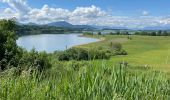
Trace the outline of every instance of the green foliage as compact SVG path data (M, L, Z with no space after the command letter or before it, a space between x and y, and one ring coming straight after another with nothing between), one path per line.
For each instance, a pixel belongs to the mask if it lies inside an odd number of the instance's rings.
M93 32L84 32L83 35L93 35Z
M78 32L78 33L82 32L83 29L79 28L75 28L61 27L50 26L44 25L18 25L17 30L17 34L20 35L25 35L40 34L63 34L69 32L69 33L72 32Z
M0 67L1 67L0 69L3 70L10 66L11 66L17 67L17 63L19 62L17 62L21 56L20 53L21 49L17 46L16 41L17 37L15 33L15 27L16 29L15 21L11 20L0 20L0 52L1 50L0 55Z
M113 64L107 64L104 61L97 64L92 62L85 67L81 68L82 70L75 71L74 67L76 62L71 62L66 66L61 66L61 68L67 67L68 69L62 71L60 70L56 73L50 73L48 77L44 79L42 76L46 73L43 73L37 77L37 75L32 75L32 77L18 77L0 78L1 83L0 88L0 99L5 100L9 100L13 99L18 100L24 99L28 100L32 99L33 100L52 100L50 99L59 100L129 100L140 99L144 100L147 99L151 99L156 100L154 99L167 100L169 97L170 85L169 80L166 75L160 72L152 71L139 72L134 70L130 71L129 67L119 66L113 67ZM54 72L58 71L53 69Z
M63 60L69 61L70 60L85 60L100 59L109 59L111 57L112 53L112 51L102 48L94 48L90 49L78 48L71 48L63 52L61 52L56 56L58 56L58 60L62 61Z
M42 70L47 69L51 67L51 65L48 56L45 52L41 52L39 53L33 49L34 50L32 50L29 52L25 51L22 56L22 57L19 62L20 62L18 66L20 68L21 72L22 70L27 71L33 70L44 71Z
M112 55L113 51L111 50L100 47L96 48L94 48L90 49L89 54L89 58L90 60L97 59L110 59L110 58Z
M79 48L71 48L67 50L59 54L59 55L58 59L61 60L68 60L66 61L71 60L88 60L88 53L85 49Z
M40 71L44 70L45 69L50 67L51 66L49 62L48 56L45 52L39 53L34 50L33 50L30 52L24 51L22 48L18 47L16 43L17 37L16 32L15 34L16 29L16 25L14 20L0 20L0 71L9 70L13 69L14 67L18 69L20 73L23 70L32 70L36 69Z
M170 32L164 31L158 30L160 31L154 31L148 32L150 31L145 31L135 32L135 35L142 35L155 36L170 36Z
M112 35L130 35L128 31L121 31L123 32L119 31L115 31L117 32L111 32L107 34Z
M102 33L100 32L96 33L99 35L102 35Z
M0 20L0 30L3 31L7 31L11 32L12 30L12 32L16 30L16 27L15 20L13 19L9 20Z
M111 42L110 45L110 47L114 50L118 50L122 49L122 45L119 43L115 42Z
M115 55L127 55L127 52L126 51L122 49L122 45L119 43L115 42L111 42L110 44L110 48L115 51L114 54Z

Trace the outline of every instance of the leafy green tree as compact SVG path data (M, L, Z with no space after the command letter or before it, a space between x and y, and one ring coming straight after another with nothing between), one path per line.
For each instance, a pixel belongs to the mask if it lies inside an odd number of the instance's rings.
M45 53L47 52L40 52L40 53L36 51L34 50L36 49L32 49L30 52L24 51L23 55L19 62L20 62L19 65L20 69L23 70L27 71L30 70L36 70L41 71L45 69L50 68L51 66L48 56L49 55Z
M168 36L168 32L167 31L163 31L162 34L164 36Z
M150 35L152 36L156 36L156 32L151 32Z
M0 20L0 64L1 70L3 70L8 66L6 65L11 66L17 67L17 62L19 59L21 55L21 50L17 45L16 43L17 37L15 33L16 25L14 20Z
M120 31L117 31L116 34L119 35L121 34Z
M96 33L99 35L102 35L102 33L100 32Z
M157 33L157 36L161 36L162 32L160 29Z

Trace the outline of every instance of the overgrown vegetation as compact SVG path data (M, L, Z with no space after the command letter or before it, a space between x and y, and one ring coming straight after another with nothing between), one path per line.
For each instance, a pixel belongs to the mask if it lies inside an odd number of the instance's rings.
M149 99L156 100L154 99L168 100L169 96L170 86L169 81L164 74L160 72L156 72L148 71L144 73L139 73L134 71L130 72L128 67L118 66L113 68L112 65L108 65L105 61L97 63L97 65L93 62L90 63L81 68L83 70L76 71L70 63L68 66L59 66L65 68L64 72L60 69L58 73L50 73L47 78L43 78L44 73L37 76L36 73L29 77L15 77L17 78L11 77L1 78L0 93L0 98L8 100L11 99L31 99L35 100L50 99L61 99L74 100L72 99L79 100L95 100L102 99L111 100L113 99L118 100L118 99L122 100L145 99Z
M69 49L62 52L58 52L54 53L56 54L59 61L63 61L63 60L67 61L72 60L88 60L103 59L108 59L112 56L119 55L127 55L127 52L126 51L122 49L122 47L120 43L114 43L110 42L112 43L106 48L102 47L94 47L89 49L85 48L75 47Z

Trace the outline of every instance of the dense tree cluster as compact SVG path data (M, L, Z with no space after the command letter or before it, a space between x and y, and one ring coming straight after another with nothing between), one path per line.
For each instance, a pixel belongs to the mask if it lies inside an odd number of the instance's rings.
M17 28L17 34L20 35L24 35L39 34L60 34L68 32L81 32L82 30L83 29L79 29L65 28L52 26L42 25L18 25Z
M16 29L15 21L11 20L1 20L0 23L0 64L1 70L4 70L8 64L8 66L9 66L13 65L11 66L17 67L18 61L21 56L21 49L17 46L16 42L17 36L15 34L15 27Z
M135 32L135 35L142 35L155 36L170 36L170 32L166 31L158 30L160 31L150 31L152 32L147 31L143 31Z
M109 35L129 35L131 34L127 31L121 31L123 32L119 31L115 31L117 32L110 32Z
M34 69L43 70L45 68L50 67L50 64L46 53L39 53L34 50L30 52L28 52L25 50L17 46L16 42L17 38L16 31L16 27L17 27L14 20L0 20L0 71L9 70L7 69L14 68L14 67L21 71L22 70Z

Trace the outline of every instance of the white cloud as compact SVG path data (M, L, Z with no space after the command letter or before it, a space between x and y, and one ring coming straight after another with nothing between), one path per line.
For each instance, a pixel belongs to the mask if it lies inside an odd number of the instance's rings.
M165 25L170 24L170 16L165 16L167 17L163 17L160 21L161 24Z
M149 15L149 12L148 11L144 11L143 10L142 15L145 16Z
M99 7L94 6L94 5L87 7L78 7L71 11L71 10L60 8L50 7L47 5L45 5L41 8L33 8L28 5L26 0L0 0L0 3L6 3L10 6L9 7L2 10L0 10L0 18L4 18L15 17L21 22L32 22L42 24L51 22L64 20L72 23L73 24L88 24L92 25L111 26L123 27L136 28L142 28L148 26L153 26L166 24L170 24L170 16L166 17L159 16L155 17L153 16L149 16L149 12L148 11L144 11L142 12L142 16L135 17L121 16L114 16L114 15L103 10Z
M29 14L27 14L29 18L27 18L31 21L35 22L46 23L54 21L65 20L67 20L70 14L70 11L66 9L58 8L51 8L47 5L45 5L40 9L36 9L36 8L29 10L31 11L27 13Z
M11 8L6 8L4 11L4 13L9 14L13 14L13 12Z
M105 12L100 9L100 8L93 5L90 7L77 7L72 13L73 16L77 16L81 17L92 18L99 17L105 15Z

